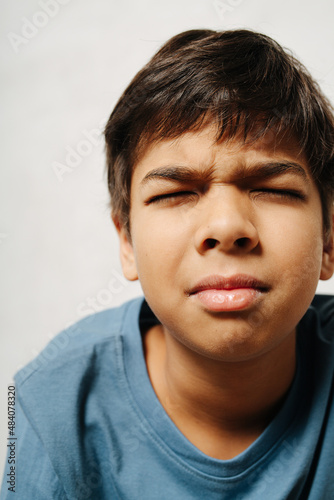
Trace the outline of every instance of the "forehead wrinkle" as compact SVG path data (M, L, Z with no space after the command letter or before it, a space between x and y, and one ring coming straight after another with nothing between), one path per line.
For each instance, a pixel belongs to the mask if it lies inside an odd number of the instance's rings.
M183 182L206 183L210 181L212 177L214 167L210 167L206 169L200 169L189 166L175 165L168 165L156 168L147 173L141 181L142 186L153 180L170 180L179 182Z

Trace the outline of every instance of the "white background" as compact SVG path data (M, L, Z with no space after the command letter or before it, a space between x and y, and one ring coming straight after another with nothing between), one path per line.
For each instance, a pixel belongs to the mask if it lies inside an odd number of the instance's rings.
M170 36L190 28L228 29L244 27L264 32L292 50L305 64L320 83L326 94L334 101L334 3L330 0L277 1L259 0L139 0L26 0L2 1L0 20L1 91L0 239L1 287L0 291L1 317L0 468L4 461L6 438L7 387L16 371L36 355L55 334L84 314L118 304L140 293L139 284L125 284L116 276L120 270L117 239L109 215L101 131L119 95L136 72ZM319 291L334 294L334 279L319 284ZM59 164L65 165L67 171L59 175Z

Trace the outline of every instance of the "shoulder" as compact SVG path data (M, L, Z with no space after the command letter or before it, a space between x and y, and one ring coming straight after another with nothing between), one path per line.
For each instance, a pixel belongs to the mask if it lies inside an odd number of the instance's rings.
M20 426L21 444L20 454L23 460L31 461L33 456L28 436L34 436L37 454L41 454L49 460L51 474L53 470L61 483L70 489L74 471L79 471L83 478L87 472L83 460L85 456L94 461L94 454L90 440L91 434L95 432L97 443L100 439L99 429L108 426L109 431L123 415L128 414L127 399L124 395L125 377L122 361L125 339L131 339L139 333L138 320L144 298L139 298L128 302L120 307L108 310L86 317L57 335L36 358L18 373L15 378L18 403L22 417ZM22 421L27 430L25 439ZM107 425L105 421L105 415L110 415Z
M321 313L328 317L333 319L334 317L334 295L317 294L314 298L311 305Z
M70 380L72 387L81 380L87 371L97 368L105 356L106 350L111 358L119 340L122 336L127 334L125 325L129 316L138 315L143 299L137 298L126 303L119 307L103 311L86 317L59 333L43 350L39 355L16 374L15 380L19 394L36 391L40 393L42 389L61 384Z
M317 331L319 336L325 341L334 344L334 295L322 295L318 294L320 295L315 295L310 308L308 312L309 313L307 317L309 322L315 322Z

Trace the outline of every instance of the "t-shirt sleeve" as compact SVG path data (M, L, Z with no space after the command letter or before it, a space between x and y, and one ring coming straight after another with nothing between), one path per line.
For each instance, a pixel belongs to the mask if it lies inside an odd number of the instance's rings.
M67 497L57 475L54 470L51 462L42 442L26 417L22 409L18 400L16 401L16 429L15 434L16 440L11 440L15 445L15 493L9 489L13 483L6 483L11 478L6 474L9 474L10 468L7 457L6 459L0 498L0 500L10 500L14 499L21 500L25 499L42 500L67 500ZM6 443L10 443L10 438Z

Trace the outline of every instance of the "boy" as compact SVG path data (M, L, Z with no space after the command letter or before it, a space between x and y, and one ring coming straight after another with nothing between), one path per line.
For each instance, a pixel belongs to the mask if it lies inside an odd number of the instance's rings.
M204 499L299 499L322 500L334 498L334 398L334 297L314 295L319 278L328 280L334 271L333 216L334 184L334 121L332 108L306 70L269 37L245 30L222 32L194 30L172 37L133 80L112 112L105 131L113 220L119 233L122 267L127 280L140 279L145 297L83 320L62 335L70 338L68 345L47 367L29 367L17 375L17 499L120 499L125 500ZM11 498L5 478L1 498Z

